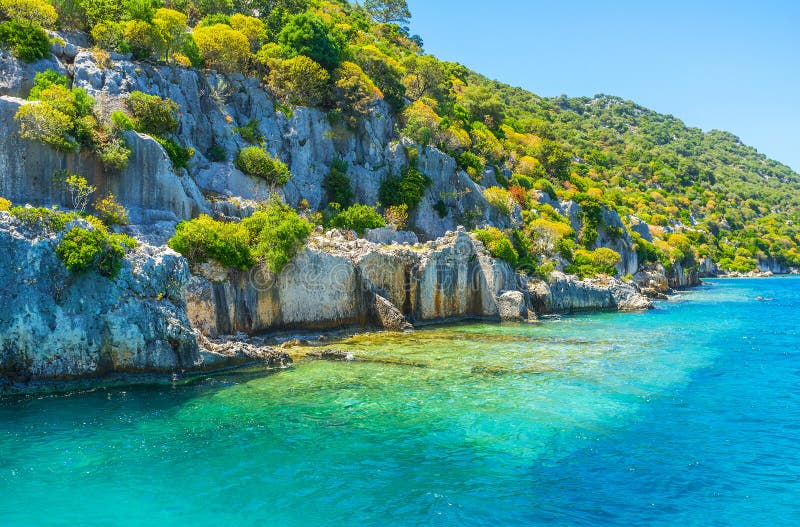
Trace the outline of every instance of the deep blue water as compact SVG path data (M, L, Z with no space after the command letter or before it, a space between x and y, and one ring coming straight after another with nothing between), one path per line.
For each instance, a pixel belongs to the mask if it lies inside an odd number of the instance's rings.
M800 511L800 278L716 280L646 313L584 315L529 325L468 325L419 331L411 335L372 335L341 344L367 360L350 363L303 362L272 376L250 371L207 379L190 386L129 388L0 400L0 526L111 525L299 525L622 525L798 525Z

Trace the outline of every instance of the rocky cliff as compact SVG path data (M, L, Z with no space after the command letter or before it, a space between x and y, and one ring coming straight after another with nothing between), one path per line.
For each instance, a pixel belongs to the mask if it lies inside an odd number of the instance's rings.
M202 194L230 200L230 204L264 200L273 190L264 181L241 173L232 163L238 150L249 145L234 129L255 121L268 149L288 164L294 177L278 192L294 207L304 200L312 210L322 208L328 202L322 185L335 158L347 161L352 190L358 202L377 203L380 184L391 174L397 174L409 163L405 148L413 145L398 141L389 108L379 100L355 128L331 122L326 113L312 108L295 108L289 116L278 110L259 80L236 74L224 77L212 72L134 62L113 54L109 65L99 64L92 52L71 44L57 49L59 56L27 65L5 54L0 69L7 77L0 85L0 195L15 202L28 203L66 204L52 176L63 168L83 175L102 192L111 190L132 213L134 224L150 225L155 222L188 219L212 207ZM84 88L95 100L102 115L123 107L129 93L137 90L171 99L180 105L180 125L176 135L181 144L195 151L187 169L174 173L161 146L146 137L129 134L126 138L134 155L124 173L109 173L92 154L62 154L43 145L19 139L13 117L29 90L36 72L51 69L72 77L74 87ZM454 159L432 148L420 148L416 166L433 181L412 220L424 238L433 239L456 227L459 215L479 213L477 220L503 225L508 222L487 203L481 188L456 166ZM430 210L441 199L449 209L444 219ZM215 162L207 157L212 148L224 152L225 161Z
M543 314L605 309L646 309L651 305L636 285L654 294L697 283L696 272L656 267L638 275L635 283L612 278L582 280L556 272L547 280L529 278L494 257L458 224L468 217L472 223L508 227L520 220L519 214L503 215L486 201L483 188L458 167L453 158L431 147L421 148L399 137L387 107L379 101L354 129L334 122L317 109L296 108L288 115L278 110L257 79L133 62L117 55L105 67L74 38L45 60L26 65L5 54L0 59L0 194L17 204L68 205L67 196L54 177L59 170L83 174L101 195L111 192L131 213L129 232L142 241L114 280L90 273L69 273L53 252L60 237L30 230L9 214L0 212L0 251L7 256L0 268L0 383L7 389L28 389L40 382L128 374L164 374L213 369L256 359L280 366L287 359L259 341L248 345L241 340L281 331L374 327L398 330L431 323L476 318L492 320L529 320ZM345 159L353 192L359 202L376 203L381 182L411 163L407 152L415 149L414 163L432 182L410 219L417 233L378 229L359 239L352 232L316 230L301 253L276 277L261 265L244 272L205 263L190 270L187 261L164 246L178 221L208 213L240 218L275 190L235 169L231 159L247 143L234 129L255 121L268 149L288 164L294 177L279 193L292 206L305 201L312 210L327 204L322 184L334 159ZM13 116L24 103L36 72L47 69L64 73L96 99L101 114L120 108L130 91L138 90L172 99L181 106L177 139L196 152L186 169L175 170L160 143L145 135L125 131L125 139L133 154L126 170L109 172L92 153L60 153L42 144L20 139ZM613 248L623 257L617 269L620 276L641 271L633 241L618 213L604 208L595 245ZM573 201L552 202L542 193L539 198L569 219L576 231L580 229L581 207ZM632 218L631 224L645 239L651 239L647 225ZM224 151L226 161L209 160L212 147ZM483 181L490 186L496 176L488 168ZM440 201L447 214L432 211Z

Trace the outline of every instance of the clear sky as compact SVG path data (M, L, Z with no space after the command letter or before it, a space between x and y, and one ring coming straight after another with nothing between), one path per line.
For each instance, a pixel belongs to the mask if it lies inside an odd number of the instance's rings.
M407 0L413 16L411 30L423 37L427 51L442 59L459 62L488 77L546 96L590 96L601 93L620 96L662 113L672 114L691 126L730 131L761 152L800 171L800 0L659 1L519 0Z

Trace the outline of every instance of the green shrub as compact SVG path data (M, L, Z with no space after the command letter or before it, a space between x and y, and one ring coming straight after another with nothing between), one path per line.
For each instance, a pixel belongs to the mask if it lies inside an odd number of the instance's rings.
M138 60L147 60L151 58L155 55L160 55L165 48L166 44L157 27L152 23L142 20L131 20L125 24L125 31L124 35L126 44L128 45L134 58Z
M46 143L58 150L68 152L77 150L79 145L71 133L74 128L73 120L67 115L57 110L47 103L41 102L32 104L27 104L20 107L15 116L15 120L20 124L20 136L25 139L30 139Z
M323 103L330 89L330 74L313 60L303 55L299 55L290 59L281 61L274 61L266 80L269 86L279 100L285 104L316 107Z
M432 181L418 170L412 167L404 169L401 177L389 176L381 185L379 191L379 198L381 203L385 206L399 205L403 204L407 205L409 211L414 210L419 204Z
M541 191L548 195L553 200L557 199L557 193L555 188L549 180L542 178L536 180L532 187L535 189Z
M178 126L176 114L179 109L179 105L173 101L138 91L130 92L126 104L131 113L133 122L137 131L154 136L162 136L176 131Z
M243 221L244 227L249 231L254 256L263 260L274 274L278 275L302 247L312 230L311 224L306 220L297 214L295 210L273 198L265 207Z
M521 187L526 190L530 190L535 188L536 181L532 178L525 175L519 174L514 174L510 180L509 183L510 186L517 186Z
M116 110L112 112L112 113L110 118L113 126L118 130L135 130L135 124L131 118L124 112L120 110Z
M657 246L643 238L641 235L634 231L630 232L640 264L657 263L663 258L663 253Z
M183 147L171 138L167 138L153 137L163 147L175 168L187 168L188 162L194 155L194 149L190 147Z
M203 67L205 63L198 46L191 33L187 33L184 37L184 41L182 45L181 53L188 58L192 66L198 68Z
M233 223L217 221L206 215L201 215L191 221L184 221L178 224L175 235L168 242L169 247L183 255L192 263L202 263L212 259L224 266L246 269L252 266L254 261L249 245L249 232L241 223Z
M614 251L605 247L601 247L592 251L581 249L574 251L572 263L565 268L566 272L576 274L582 278L592 277L600 274L612 276L616 275L616 270L615 266L621 261L620 255Z
M96 45L103 49L122 53L126 53L130 51L130 47L125 40L125 24L120 22L114 22L110 21L96 24L91 30L91 35Z
M281 186L286 184L289 180L291 176L289 169L283 162L275 158L262 148L253 146L240 150L235 163L236 167L247 175L264 179L271 185Z
M332 227L356 231L359 236L363 236L365 229L372 229L386 226L386 222L382 216L372 207L361 204L355 204L334 216L330 222Z
M123 138L119 136L114 136L97 147L97 154L106 169L117 170L123 170L127 167L130 156L132 152Z
M44 58L49 55L50 43L47 33L40 27L27 23L22 23L15 21L0 22L0 47L5 47L10 48L13 54L17 57L26 62L32 62Z
M69 270L73 272L81 272L91 270L95 270L105 277L113 278L118 274L127 249L134 249L138 243L127 235L110 234L102 228L86 229L79 227L73 227L62 238L55 250L56 254Z
M745 273L753 271L757 268L757 262L755 259L740 255L736 255L734 259L728 258L722 258L719 262L719 267L725 270L735 272Z
M64 229L68 222L77 217L75 213L61 211L56 208L32 207L14 206L9 209L9 212L29 228L47 232L58 232Z
M306 55L329 70L335 68L341 63L345 47L340 35L326 25L321 19L310 13L301 13L290 18L278 36L278 42L298 55Z
M484 196L490 205L502 213L503 215L508 216L514 208L516 204L510 192L500 187L490 187L483 191Z
M338 157L332 161L329 174L323 183L323 187L326 191L330 202L338 203L342 208L348 208L353 204L354 196L351 186L351 179L346 175L348 170L348 163Z
M129 218L127 210L120 204L116 200L113 194L109 194L100 200L94 203L94 207L96 215L105 225L110 226L118 225L123 226L129 224Z
M12 20L25 23L30 23L47 28L54 28L56 22L58 17L56 10L50 3L45 0L0 0L0 18Z
M440 199L434 204L433 208L438 214L440 218L446 218L449 213L449 209L444 201Z
M225 73L231 73L235 71L242 71L250 57L250 43L245 35L225 24L215 24L207 26L195 28L192 35L198 51L205 65Z
M519 255L508 236L497 228L493 227L473 231L479 241L483 243L486 248L493 257L501 259L509 263L512 267L516 267L518 263Z
M249 143L256 145L261 143L263 139L263 135L258 128L259 122L255 119L251 119L247 124L241 127L236 127L232 130L237 133Z

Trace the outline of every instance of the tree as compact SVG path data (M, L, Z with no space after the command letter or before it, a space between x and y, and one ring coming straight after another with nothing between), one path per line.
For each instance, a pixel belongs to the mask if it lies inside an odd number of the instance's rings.
M126 24L125 35L125 40L129 46L134 57L140 60L145 60L149 59L154 55L159 55L163 52L165 45L165 41L157 28L152 23L140 20L132 20Z
M382 95L380 91L357 64L350 62L343 62L340 68L336 70L335 91L340 109L349 116L350 124L355 127L359 116L366 114L369 110L371 104Z
M294 53L308 56L329 70L337 67L342 61L345 45L341 36L330 28L319 18L309 13L302 13L291 17L278 36L279 43L294 51Z
M490 128L496 128L502 123L504 116L504 105L498 96L497 93L484 86L470 85L464 91L461 96L460 103L469 113L471 121L477 121L482 122Z
M65 188L69 195L74 209L80 213L84 212L91 198L92 194L96 191L96 187L89 185L88 181L84 177L74 174L65 174L63 181Z
M188 28L187 26L188 20L187 16L177 11L170 9L162 8L155 11L153 18L153 23L158 30L161 37L165 41L164 52L165 59L169 60L173 52L182 48Z
M329 90L330 76L327 71L314 61L303 55L299 55L293 58L275 63L267 78L268 85L282 102L288 104L313 107L322 104Z
M247 38L250 43L251 51L253 52L257 51L260 44L266 37L265 25L260 19L236 13L230 17L230 26L234 29L242 33Z
M386 55L375 46L370 44L359 49L355 57L355 61L374 82L380 89L386 101L396 110L402 109L405 103L405 87L401 81L403 74L402 67L392 58Z
M385 24L394 23L401 25L407 25L411 17L411 13L406 0L366 0L364 6L376 22Z
M22 23L32 24L44 27L50 29L54 27L57 19L57 13L54 7L44 0L0 0L0 18L4 18Z
M193 33L194 39L207 67L228 73L242 69L250 54L250 43L245 35L224 24L216 24L211 26L196 28Z

